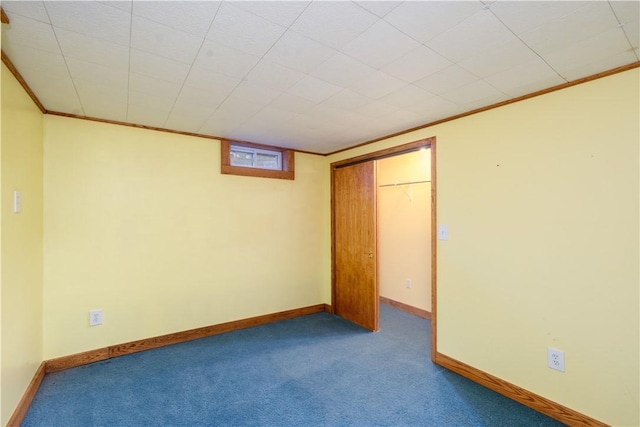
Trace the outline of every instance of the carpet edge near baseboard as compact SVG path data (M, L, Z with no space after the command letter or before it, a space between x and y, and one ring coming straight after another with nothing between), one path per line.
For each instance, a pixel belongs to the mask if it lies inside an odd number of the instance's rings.
M534 393L500 378L473 367L436 351L434 363L458 374L472 381L526 406L536 411L546 415L570 426L601 427L609 427L607 424Z
M42 361L7 423L7 427L18 427L22 422L42 382L47 374L112 358L197 339L274 322L322 312L331 312L331 306L327 304L317 304L315 305L268 314L174 333L129 342L60 357Z

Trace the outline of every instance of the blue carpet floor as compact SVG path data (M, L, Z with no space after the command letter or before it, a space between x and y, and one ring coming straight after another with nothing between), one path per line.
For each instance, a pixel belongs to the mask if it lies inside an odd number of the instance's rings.
M117 358L47 375L23 422L23 426L398 426L557 426L562 424L437 366L430 362L430 322L387 306L381 305L380 332L370 333L336 316L320 313Z

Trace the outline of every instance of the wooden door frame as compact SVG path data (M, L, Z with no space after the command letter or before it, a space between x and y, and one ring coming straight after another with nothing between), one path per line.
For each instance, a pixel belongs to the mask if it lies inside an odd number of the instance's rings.
M331 175L331 300L332 304L331 312L334 313L335 301L336 278L335 269L335 207L334 203L335 197L335 187L334 174L336 169L364 162L386 158L419 150L423 148L430 148L431 168L431 284L431 359L435 361L437 338L437 288L436 284L437 272L436 254L437 250L437 224L436 159L436 137L428 138L343 160L330 163ZM376 245L375 250L376 264L378 259L377 228L376 230Z

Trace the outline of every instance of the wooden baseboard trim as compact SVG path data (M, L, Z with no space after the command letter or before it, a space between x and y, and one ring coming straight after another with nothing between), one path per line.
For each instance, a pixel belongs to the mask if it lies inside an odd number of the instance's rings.
M42 362L36 371L34 375L12 415L7 423L7 427L19 427L23 420L45 376L46 372L45 366L46 366L45 362Z
M505 396L535 410L570 426L590 426L605 427L609 425L580 413L499 378L438 352L435 353L434 363L450 370L481 385Z
M92 363L105 360L109 358L109 352L108 348L102 348L100 349L92 350L52 359L45 361L46 371L47 374L58 371L67 369Z
M50 373L112 358L197 339L283 320L326 311L326 303L295 309L219 324L189 330L145 339L138 340L80 353L48 360L45 362L46 373Z
M391 306L398 309L417 316L425 319L430 320L431 318L431 312L400 302L381 296L379 298L380 302Z

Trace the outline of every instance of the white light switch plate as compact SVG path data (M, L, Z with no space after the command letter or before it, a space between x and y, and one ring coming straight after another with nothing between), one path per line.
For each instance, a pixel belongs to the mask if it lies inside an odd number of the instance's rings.
M444 225L440 225L439 224L437 233L438 235L438 240L448 240L448 226Z
M14 190L14 201L13 199L14 204L13 211L15 213L20 213L21 211L21 197L20 192L16 190L15 192Z

